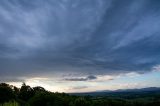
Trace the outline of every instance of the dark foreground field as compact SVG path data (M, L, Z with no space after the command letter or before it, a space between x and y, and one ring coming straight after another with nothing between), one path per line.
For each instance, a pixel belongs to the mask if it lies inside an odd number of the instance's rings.
M160 89L158 88L149 88L132 90L128 90L108 91L95 92L85 93L74 93L70 94L62 93L55 93L47 91L42 87L33 87L33 88L25 84L22 85L21 88L14 87L14 86L3 83L1 83L0 86L0 106L160 106Z

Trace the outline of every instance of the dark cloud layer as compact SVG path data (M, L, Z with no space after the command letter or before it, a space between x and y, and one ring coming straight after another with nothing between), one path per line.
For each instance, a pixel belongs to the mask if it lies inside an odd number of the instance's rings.
M142 73L151 70L153 66L160 64L160 41L159 43L160 35L160 4L159 0L46 0L48 1L40 0L34 0L30 1L26 0L1 0L0 3L0 75L12 76L27 75L34 75L46 73L66 73L68 72L90 74L115 74L133 71Z
M84 78L67 78L63 80L67 81L88 81L97 79L97 77L92 75L88 76Z

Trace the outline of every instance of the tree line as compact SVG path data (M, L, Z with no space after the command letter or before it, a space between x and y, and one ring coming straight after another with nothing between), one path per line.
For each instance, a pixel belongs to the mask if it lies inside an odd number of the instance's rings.
M21 87L19 88L15 87L15 86L4 83L0 83L0 104L3 104L7 102L16 101L19 105L20 106L160 106L160 101L159 96L150 99L146 98L141 98L129 100L130 99L117 98L101 97L83 96L70 95L65 93L51 92L46 90L42 87L39 86L35 87L30 87L30 86L23 83Z

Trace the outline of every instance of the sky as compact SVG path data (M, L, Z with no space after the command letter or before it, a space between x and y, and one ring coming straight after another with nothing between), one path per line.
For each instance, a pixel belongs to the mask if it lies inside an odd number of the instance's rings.
M83 92L107 90L126 89L150 87L160 87L158 80L160 80L160 0L29 0L0 0L0 82L5 82L20 87L23 82L31 86L42 86L48 90L62 92Z

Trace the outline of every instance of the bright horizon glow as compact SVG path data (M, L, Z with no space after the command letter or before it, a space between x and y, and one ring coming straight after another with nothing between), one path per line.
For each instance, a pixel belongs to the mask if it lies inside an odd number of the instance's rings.
M26 84L31 86L32 87L39 86L43 87L47 90L54 92L64 92L68 93L77 92L88 92L105 90L109 90L128 89L134 89L150 87L160 87L160 85L158 81L156 80L160 80L160 72L159 70L153 71L149 73L143 74L134 73L134 72L116 76L115 75L111 76L106 75L102 76L102 75L97 77L97 79L88 81L78 81L80 82L74 81L65 81L56 79L44 78L34 78L26 79L25 82ZM8 82L8 84L11 84L15 86L20 87L22 84L22 82ZM153 82L152 83L152 84L149 83Z

